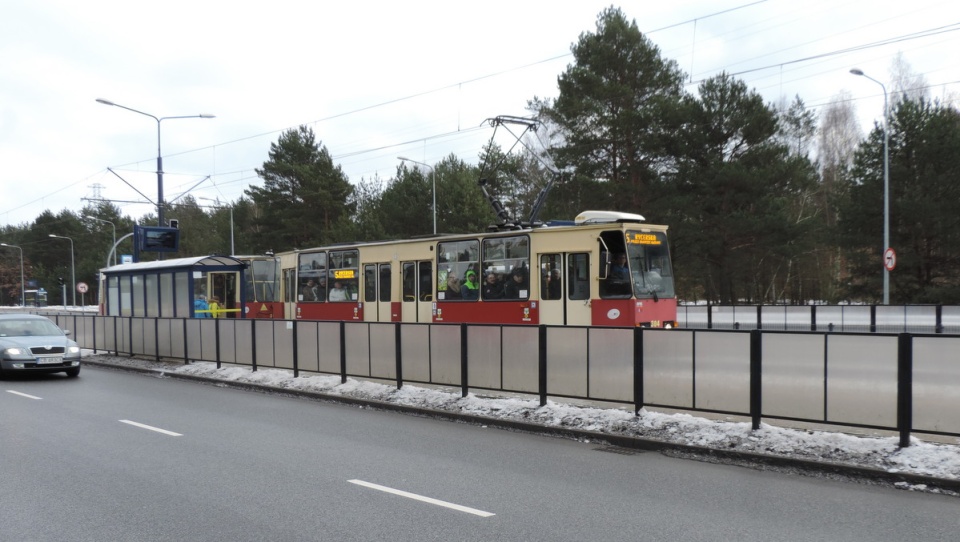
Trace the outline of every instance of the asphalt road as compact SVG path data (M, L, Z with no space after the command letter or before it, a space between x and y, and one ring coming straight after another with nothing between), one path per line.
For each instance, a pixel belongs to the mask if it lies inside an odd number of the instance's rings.
M470 540L645 540L656 541L955 540L960 523L957 498L672 458L655 453L613 453L594 444L157 377L86 366L78 380L56 375L0 380L0 541L123 541Z

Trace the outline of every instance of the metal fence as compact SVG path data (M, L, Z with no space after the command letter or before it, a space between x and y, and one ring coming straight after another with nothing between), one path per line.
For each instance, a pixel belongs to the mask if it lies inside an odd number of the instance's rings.
M841 332L924 333L960 334L960 306L926 305L812 305L798 306L764 305L682 305L678 307L678 323L681 328L708 329L749 329Z
M247 366L292 369L295 377L304 372L393 381L399 387L408 382L460 387L464 396L472 389L535 394L544 405L548 396L631 404L635 410L648 406L748 416L756 429L764 418L899 431L901 446L907 446L912 432L960 437L960 341L960 337L941 334L796 332L790 331L611 328L215 319L131 318L84 315L52 315L60 327L71 330L82 348L167 359L198 360Z

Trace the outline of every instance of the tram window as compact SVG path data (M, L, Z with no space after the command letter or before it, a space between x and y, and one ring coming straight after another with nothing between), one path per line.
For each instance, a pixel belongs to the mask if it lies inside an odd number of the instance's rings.
M377 280L376 265L372 264L364 264L364 302L372 302L376 301L376 282Z
M422 301L430 301L433 299L432 284L432 267L431 262L423 261L419 263L419 268L418 272L419 276L419 299Z
M295 269L291 268L282 270L283 278L283 283L284 301L289 303L296 302L297 298L297 289L293 286L296 284L295 275Z
M635 292L638 297L650 297L673 296L674 292L672 273L665 234L657 232L627 231L626 236L628 252Z
M438 244L437 300L460 300L462 283L468 272L472 271L478 275L479 259L479 242L475 240L448 242Z
M303 302L311 302L322 301L326 300L327 274L327 255L324 251L314 253L300 253L298 259L298 269L297 300Z
M358 274L359 256L357 250L349 250L345 251L333 251L329 252L330 275L327 279L328 287L328 300L332 302L339 301L353 302L358 300L359 292L359 279Z
M248 269L244 275L245 279L244 291L246 302L273 302L278 301L276 291L276 269L277 265L275 260L251 260Z
M567 258L568 263L567 268L567 282L568 286L567 295L569 300L586 300L590 298L590 278L589 273L590 267L589 254L585 253L577 253L573 254L569 254Z
M387 302L391 301L391 264L379 264L379 301L383 302Z
M525 235L520 236L489 238L483 240L482 287L484 300L503 299L527 299L530 295L530 260L529 237Z
M406 262L402 264L402 301L414 301L416 298L416 287L415 264L411 262Z
M561 299L563 290L562 269L562 262L561 255L557 254L546 254L540 256L540 269L541 299L548 300L554 300Z

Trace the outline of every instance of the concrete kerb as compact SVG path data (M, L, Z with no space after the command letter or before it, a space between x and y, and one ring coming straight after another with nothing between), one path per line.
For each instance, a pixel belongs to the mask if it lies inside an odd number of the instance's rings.
M862 482L889 485L906 484L960 494L960 479L949 479L909 473L895 473L869 467L714 448L568 428L546 426L533 423L484 417L476 415L429 409L374 400L253 383L224 380L209 377L168 372L163 369L140 367L84 359L84 364L107 368L256 392L305 398L317 401L350 405L437 419L583 441L635 451L654 451L670 456L715 463L735 465L750 468L788 470L801 475L817 477L837 476L855 479Z

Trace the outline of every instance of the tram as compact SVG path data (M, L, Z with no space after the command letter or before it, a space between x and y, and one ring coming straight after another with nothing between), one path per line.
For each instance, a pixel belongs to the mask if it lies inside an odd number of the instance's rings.
M555 325L675 327L677 306L666 226L647 224L641 215L587 210L571 222L469 235L444 235L430 238L340 245L279 253L286 319L388 322L539 324Z

